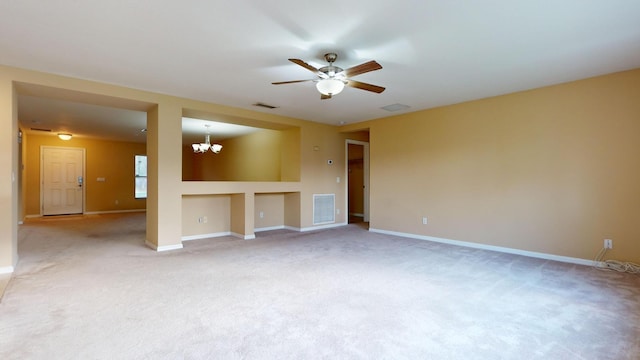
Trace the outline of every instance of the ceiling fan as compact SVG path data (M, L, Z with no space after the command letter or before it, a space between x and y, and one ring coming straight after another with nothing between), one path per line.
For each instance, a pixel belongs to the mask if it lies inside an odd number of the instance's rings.
M316 74L318 78L314 79L298 80L278 82L273 82L274 85L288 84L311 81L316 82L316 88L321 94L321 99L329 99L343 90L345 85L356 88L377 93L382 93L386 88L379 86L352 80L351 77L372 71L382 69L382 65L373 60L344 70L332 64L338 59L336 53L326 53L323 58L330 64L319 69L299 59L287 59L290 61Z

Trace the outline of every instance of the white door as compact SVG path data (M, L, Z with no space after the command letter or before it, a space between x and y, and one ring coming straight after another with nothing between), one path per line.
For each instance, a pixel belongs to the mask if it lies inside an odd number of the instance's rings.
M42 211L42 215L79 214L83 213L84 173L83 169L84 161L84 149L78 148L44 147L41 148L41 179L42 189L41 193Z

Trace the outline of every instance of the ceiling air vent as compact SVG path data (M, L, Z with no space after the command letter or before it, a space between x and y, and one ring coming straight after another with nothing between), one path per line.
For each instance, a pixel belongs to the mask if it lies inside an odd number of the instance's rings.
M397 104L393 104L382 107L380 108L393 113L395 111L404 110L410 108L410 106L402 104L396 103Z
M254 102L253 106L266 108L269 109L274 109L279 107L275 106L259 102L255 103Z
M51 132L51 129L35 128L30 128L30 130L35 131L47 132Z

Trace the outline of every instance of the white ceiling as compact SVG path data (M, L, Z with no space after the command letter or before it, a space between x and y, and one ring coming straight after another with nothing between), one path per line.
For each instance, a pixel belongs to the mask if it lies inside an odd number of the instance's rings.
M110 0L54 0L0 1L0 63L13 66L53 73L331 124L350 123L492 96L640 67L640 0L553 0L519 1L403 0L291 1L240 0L230 1L200 0ZM371 60L377 60L384 69L356 76L356 80L387 87L381 95L349 87L332 99L322 101L312 82L275 86L270 82L313 78L313 73L286 60L297 57L317 67L324 66L323 54L330 51L338 54L337 66L346 68ZM27 98L19 107L21 121L42 121L57 105ZM408 105L409 109L391 113L380 108L396 103ZM43 105L37 119L29 118L29 108L36 101ZM271 111L251 106L257 102L279 106ZM80 119L66 119L72 125ZM95 126L110 124L104 121Z

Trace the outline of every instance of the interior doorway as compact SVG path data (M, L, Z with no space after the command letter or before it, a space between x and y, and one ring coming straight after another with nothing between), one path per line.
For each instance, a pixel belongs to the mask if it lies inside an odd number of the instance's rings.
M348 223L369 222L369 143L367 142L352 140L346 140L346 153L347 195Z
M62 147L42 146L41 151L41 207L42 215L82 214L84 206L84 172L85 150L82 148L68 148Z

